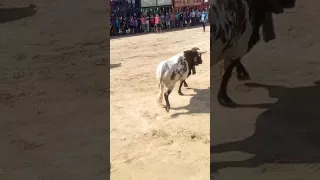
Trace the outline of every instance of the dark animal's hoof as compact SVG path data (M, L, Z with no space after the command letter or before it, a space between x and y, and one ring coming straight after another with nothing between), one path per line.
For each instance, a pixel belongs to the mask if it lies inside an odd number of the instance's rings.
M239 81L246 81L251 79L251 77L247 74L240 74L242 75L237 75L238 82Z
M165 108L167 113L169 113L170 109L170 106L167 105Z
M179 95L183 96L184 94L182 92L178 92Z
M230 97L226 96L218 96L218 101L220 105L225 107L232 108L236 107L236 103L233 101L232 100Z

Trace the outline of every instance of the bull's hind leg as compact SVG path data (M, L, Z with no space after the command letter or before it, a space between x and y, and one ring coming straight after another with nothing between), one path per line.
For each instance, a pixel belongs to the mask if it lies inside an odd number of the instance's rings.
M168 89L167 90L164 94L164 98L166 102L166 107L165 107L167 112L169 112L170 108L170 104L168 98L170 94L172 91L173 90Z
M236 66L235 64L237 75L237 79L240 81L250 80L251 78L249 74L243 65L240 60L240 58L239 58L235 60L236 62Z
M232 72L237 63L237 62L233 60L228 60L230 61L229 64L225 70L223 76L222 81L220 85L220 88L218 94L218 101L220 105L228 107L233 107L237 104L235 103L234 103L228 95L227 92L227 87L230 79L232 75Z

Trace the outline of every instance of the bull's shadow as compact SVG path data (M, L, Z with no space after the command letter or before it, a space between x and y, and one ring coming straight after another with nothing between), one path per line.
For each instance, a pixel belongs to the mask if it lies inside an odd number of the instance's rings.
M277 102L266 107L266 105L262 106L258 104L254 105L245 105L248 107L266 108L268 109L257 117L255 134L242 141L230 142L222 144L211 146L211 154L223 153L230 151L239 151L255 155L250 159L242 161L214 162L211 165L211 173L214 173L223 168L232 167L249 167L253 168L266 163L320 163L320 84L318 81L314 86L290 88L279 86L256 84L246 84L250 87L259 87L268 89L270 97L278 98Z
M190 102L188 105L180 107L171 107L171 109L176 110L184 109L188 110L187 112L177 113L172 114L171 117L176 117L180 115L183 115L197 113L210 113L210 90L209 88L207 89L193 89L196 94L191 97ZM182 88L182 92L184 92L185 88L183 86ZM184 96L188 96L186 92ZM189 88L187 89L191 89L193 88Z
M0 24L3 23L5 23L17 20L24 18L33 16L37 12L36 7L35 5L31 4L29 6L25 7L15 7L9 8L1 7L0 10Z

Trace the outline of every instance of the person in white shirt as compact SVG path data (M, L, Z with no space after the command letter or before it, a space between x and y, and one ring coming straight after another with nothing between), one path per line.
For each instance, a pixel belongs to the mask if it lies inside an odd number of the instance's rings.
M195 17L196 15L194 10L193 9L190 15L191 17L191 25L194 26L195 24Z
M202 15L201 11L198 10L197 12L196 19L197 24L200 24L201 20L201 15Z

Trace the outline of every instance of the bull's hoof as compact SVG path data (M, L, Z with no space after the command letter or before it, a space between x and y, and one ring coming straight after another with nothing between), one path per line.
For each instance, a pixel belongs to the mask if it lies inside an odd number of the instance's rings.
M180 91L178 91L178 94L182 96L185 95Z
M165 108L167 113L169 113L170 109L170 105L167 105Z
M250 74L238 74L237 77L238 81L246 81L251 79L252 78L248 75Z
M225 107L232 108L236 107L236 103L229 97L228 96L224 96L220 95L219 97L218 95L218 101L220 105Z

